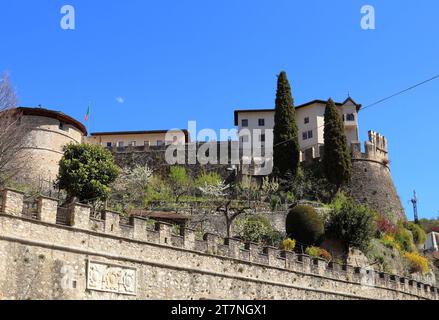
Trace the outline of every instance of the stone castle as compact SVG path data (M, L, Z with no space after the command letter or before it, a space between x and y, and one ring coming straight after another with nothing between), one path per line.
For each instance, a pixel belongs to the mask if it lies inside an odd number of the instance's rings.
M42 197L35 203L28 203L21 192L5 189L1 197L0 224L0 298L15 299L142 299L154 298L183 299L439 299L438 289L418 279L411 279L363 269L357 266L341 265L311 258L307 255L280 251L270 247L262 248L254 244L245 244L235 239L225 239L213 234L206 234L200 239L192 229L181 228L177 233L170 224L134 217L128 220L113 212L108 212L97 218L90 218L90 207L77 204L67 208L58 207L58 199ZM31 155L29 162L30 169L20 178L32 184L44 177L50 186L58 171L58 162L61 158L63 144L85 142L86 130L82 124L62 113L40 108L21 108L24 122L31 123L27 148ZM380 212L394 211L401 217L405 215L390 174L387 139L371 130L363 152L359 141L352 141L351 146L354 174L350 185L351 195L360 202L366 204ZM145 145L109 146L120 165L147 164L158 172L166 166L165 157L166 145ZM321 156L322 145L316 144L302 150L301 158L304 162L313 161ZM237 166L240 177L257 176L257 164ZM226 177L230 174L230 165L206 165ZM234 149L234 142L214 142L211 147ZM195 175L201 170L201 165L187 165L188 170Z
M39 108L18 108L22 114L22 123L29 125L26 152L31 154L27 162L28 170L24 170L19 180L51 189L58 172L58 163L62 156L62 147L68 143L88 142L101 144L112 150L118 163L122 166L138 164L147 164L158 172L163 171L168 165L165 160L165 150L172 141L166 142L166 130L93 134L88 140L86 128L78 121L60 112ZM369 138L364 145L364 153L361 149L361 144L358 140L358 113L362 107L349 97L345 102L337 104L342 112L345 125L350 141L353 164L353 177L349 187L350 195L359 202L367 205L382 214L405 219L405 214L390 173L387 138L378 133L369 130ZM240 124L238 128L240 135L243 130L250 128L250 132L260 127L268 129L272 127L273 110L235 110L235 124ZM299 127L305 133L311 131L309 126L315 120L318 125L324 112L324 101L316 100L297 107ZM323 148L323 134L321 127L312 135L312 139L301 140L301 160L305 162L313 161L321 156ZM225 179L230 173L231 163L229 164L186 165L187 169L195 175L207 166L209 170L218 171ZM249 164L242 163L236 166L238 177L261 177L261 168L265 163L258 165L253 162ZM211 142L210 150L234 150L239 154L241 145L236 141ZM185 129L177 138L181 144L189 143L191 138ZM142 139L151 141L140 144ZM273 161L267 157L264 161ZM196 142L197 146L204 143ZM245 121L246 127L241 127Z
M67 208L58 207L58 200L40 196L34 212L24 210L24 194L7 188L1 195L0 224L0 298L5 299L217 299L396 299L439 300L439 289L421 281L384 273L351 265L344 265L287 251L280 251L272 247L261 247L252 243L243 243L235 239L223 239L213 234L206 234L200 239L192 229L182 228L176 230L169 224L136 217L126 220L117 213L107 211L101 217L91 218L89 206L74 204Z

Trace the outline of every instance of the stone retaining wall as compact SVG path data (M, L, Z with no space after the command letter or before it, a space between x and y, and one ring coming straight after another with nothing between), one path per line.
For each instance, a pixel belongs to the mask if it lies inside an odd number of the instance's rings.
M52 214L45 215L45 221L25 217L11 214L14 210L0 213L0 296L6 299L439 299L438 289L427 284L397 276L311 258L306 255L241 242L235 239L222 239L213 234L205 234L203 240L197 239L192 229L182 229L178 235L170 224L157 223L152 227L146 219L134 217L127 224L122 224L119 215L113 212L106 213L102 220L90 219L90 208L82 205L73 205L69 211L70 218L67 226L55 224ZM3 194L3 208L17 206L17 191L5 190ZM38 202L46 208L54 208L46 202L57 200L45 198Z

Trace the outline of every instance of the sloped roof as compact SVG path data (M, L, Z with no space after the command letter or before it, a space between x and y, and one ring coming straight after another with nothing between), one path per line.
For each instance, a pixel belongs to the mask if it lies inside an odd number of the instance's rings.
M35 108L36 107L17 107L16 110L24 115L39 116L51 118L59 120L61 122L72 125L81 131L85 135L87 135L87 131L85 127L82 123L75 119L61 112L47 109L39 107Z

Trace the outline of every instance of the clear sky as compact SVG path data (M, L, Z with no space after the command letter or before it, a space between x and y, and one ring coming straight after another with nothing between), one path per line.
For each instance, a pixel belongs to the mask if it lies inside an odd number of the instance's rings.
M366 0L312 0L308 1L278 0L182 0L178 1L116 0L59 0L12 1L0 0L0 71L8 70L18 91L21 105L30 106L40 105L62 111L82 120L88 104L92 100L91 131L102 131L186 128L188 120L196 120L199 128L233 128L233 110L239 108L270 108L274 106L276 76L282 69L288 72L296 104L318 99L344 100L349 93L358 102L366 105L439 73L439 2L435 0ZM410 199L414 188L419 194L419 212L422 217L436 217L439 211L438 172L438 105L439 79L360 113L361 140L366 139L367 130L372 129L386 135L389 139L392 174L407 213L412 218ZM76 30L62 30L60 8L68 3L76 8ZM360 25L362 5L373 5L376 11L376 30L363 30Z

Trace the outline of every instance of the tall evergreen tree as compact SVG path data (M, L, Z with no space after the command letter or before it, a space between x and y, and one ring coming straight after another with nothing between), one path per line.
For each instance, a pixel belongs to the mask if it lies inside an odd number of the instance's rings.
M341 117L336 108L336 106L333 100L329 99L326 106L324 118L324 146L323 165L326 177L330 183L336 187L337 191L339 191L341 187L348 183L351 177L352 171L352 164L346 136L344 132L344 125Z
M291 88L287 77L286 72L282 71L278 77L277 90L275 105L274 128L274 148L273 152L274 162L274 172L281 177L289 175L295 178L299 165L300 148L298 138L298 130L296 122L294 103L291 92Z

